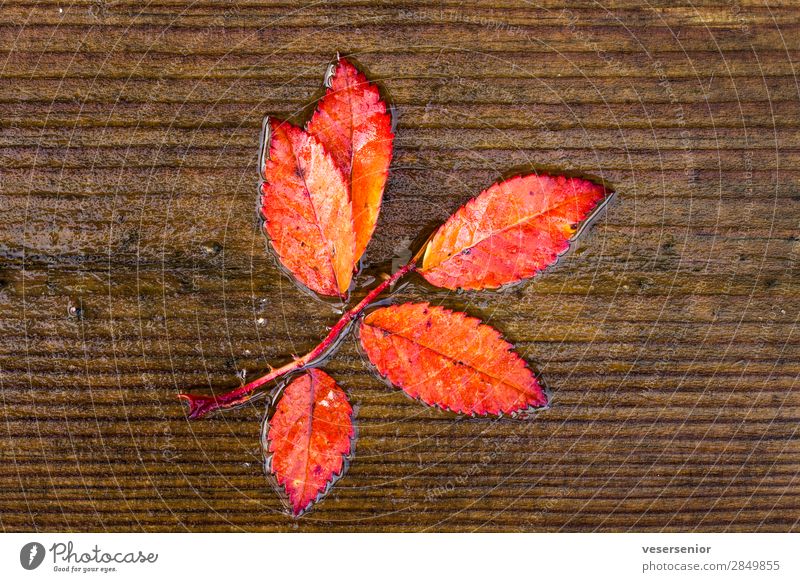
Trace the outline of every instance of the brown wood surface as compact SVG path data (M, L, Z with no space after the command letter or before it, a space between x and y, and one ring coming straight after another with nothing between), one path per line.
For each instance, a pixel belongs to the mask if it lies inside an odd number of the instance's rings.
M798 310L800 193L800 19L797 1L723 0L684 2L513 0L303 3L244 0L233 3L179 0L14 0L0 2L0 527L7 530L263 531L368 530L572 531L613 530L785 531L798 528L800 509ZM500 176L524 165L584 172L613 183L618 199L568 259L537 281L507 292L452 295L413 281L398 297L461 307L495 324L542 371L553 394L553 407L530 421L461 418L425 408L374 378L349 339L327 367L359 406L357 457L329 497L298 522L287 517L262 472L258 437L265 400L208 420L189 422L174 395L186 386L233 387L242 368L252 374L311 348L337 318L331 307L302 294L272 262L258 229L255 210L258 133L263 114L300 115L317 93L326 62L338 51L353 55L383 84L398 110L396 152L378 230L368 251L369 275L385 270L423 233Z

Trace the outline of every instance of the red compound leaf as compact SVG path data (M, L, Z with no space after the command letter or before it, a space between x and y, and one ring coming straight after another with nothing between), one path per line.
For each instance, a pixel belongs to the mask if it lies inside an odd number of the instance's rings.
M310 369L287 386L273 414L264 430L263 445L267 458L267 470L277 481L279 491L286 494L292 514L297 517L327 493L331 486L344 473L346 458L350 455L354 434L353 411L344 392L328 374L318 369Z
M604 186L583 179L543 175L528 175L510 179L492 186L456 211L437 231L427 244L420 273L433 285L450 289L478 289L495 288L531 277L552 264L569 248L581 225L610 194Z
M530 408L546 406L547 398L536 377L497 330L465 314L423 303L409 303L375 310L364 319L360 327L360 341L364 350L381 375L413 397L427 404L460 413L480 415L521 412Z
M326 93L319 103L307 127L308 132L318 138L329 152L343 173L349 185L356 236L355 261L359 260L367 246L375 228L392 155L393 134L391 117L377 87L372 83L346 59L340 59L335 67Z
M261 212L265 227L281 263L304 285L321 295L345 297L352 279L355 247L355 234L347 184L341 171L319 141L301 129L286 122L269 120L269 155L264 164L264 181L261 188Z

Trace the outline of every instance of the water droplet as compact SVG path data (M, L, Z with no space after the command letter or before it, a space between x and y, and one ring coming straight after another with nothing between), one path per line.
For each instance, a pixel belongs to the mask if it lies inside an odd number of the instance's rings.
M335 63L330 63L327 68L324 76L323 83L324 87L329 88L332 86L332 82L335 71L336 65Z
M215 241L207 241L201 244L201 249L204 255L211 257L215 256L220 253L223 248L221 244Z
M84 314L84 310L82 306L82 301L78 300L70 299L69 300L67 308L67 313L70 318L78 319L79 320L83 319Z

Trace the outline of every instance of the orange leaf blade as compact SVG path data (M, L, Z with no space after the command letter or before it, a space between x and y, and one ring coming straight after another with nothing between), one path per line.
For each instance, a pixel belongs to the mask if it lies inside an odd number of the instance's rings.
M261 213L264 220L264 227L281 262L303 285L320 294L345 297L350 285L354 263L355 237L347 187L342 173L317 139L289 123L270 120L269 156L264 165L264 181L261 188Z
M328 492L330 487L344 472L346 459L350 454L354 434L353 411L344 392L328 374L318 369L311 369L291 382L286 388L264 432L265 436L263 445L268 458L267 469L274 477L287 496L292 514L297 517Z
M423 303L417 304L408 303L375 310L364 319L360 327L360 340L365 353L381 374L412 397L434 406L460 413L481 415L519 412L534 407L546 406L547 398L535 375L495 329L465 314Z
M610 193L601 185L583 179L533 174L510 179L492 186L456 211L437 231L427 244L420 273L433 285L450 289L478 289L495 288L531 277L554 263L568 249L580 226Z
M350 184L351 202L356 235L355 264L360 258L367 246L375 228L392 155L393 134L391 117L377 87L346 59L340 59L336 65L329 87L308 124L307 131L318 138L332 156Z

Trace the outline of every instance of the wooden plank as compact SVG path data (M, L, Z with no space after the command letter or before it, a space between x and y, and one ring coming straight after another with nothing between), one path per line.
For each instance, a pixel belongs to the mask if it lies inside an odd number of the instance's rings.
M0 19L0 375L0 526L3 530L280 531L790 531L800 522L798 295L800 291L800 96L797 3L754 0L649 3L545 0L534 3L503 0L406 2L349 0L330 6L302 6L288 0L239 0L233 5L204 0L115 1L5 1ZM350 471L324 502L298 522L287 517L264 478L258 436L266 400L204 421L188 422L175 394L188 387L223 389L314 346L338 315L294 286L268 253L255 215L257 138L265 113L301 120L318 92L323 69L337 50L352 52L384 86L398 112L396 151L382 213L356 293L360 296L456 207L513 169L570 170L600 177L615 187L617 199L573 253L537 281L499 293L450 294L414 278L395 295L398 301L426 300L479 315L496 326L541 373L553 394L553 406L530 421L462 418L425 408L377 380L350 338L325 366L358 404L359 441Z

